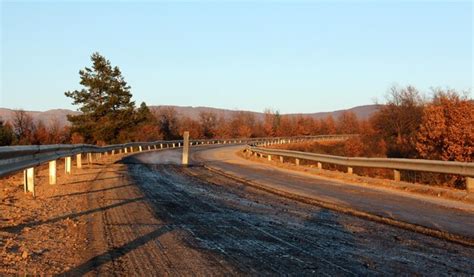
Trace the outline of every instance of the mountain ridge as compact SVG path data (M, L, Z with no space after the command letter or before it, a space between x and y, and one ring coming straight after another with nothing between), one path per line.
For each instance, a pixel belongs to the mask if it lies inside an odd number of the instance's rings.
M254 114L258 120L263 119L264 114L263 112L259 112L240 110L235 110L219 108L196 106L156 105L149 106L150 110L155 111L166 108L174 108L179 115L197 119L200 112L213 112L218 115L227 119L231 117L236 113L241 112L248 112ZM327 112L303 113L293 113L283 114L281 115L296 116L308 116L317 119L324 118L331 115L336 118L345 111L352 111L357 115L359 119L367 119L381 106L374 104L372 105L364 105L351 108ZM32 116L35 121L42 121L45 125L49 125L55 122L62 126L68 125L67 115L74 114L79 114L80 112L67 109L52 109L45 111L29 111L25 110L26 113ZM0 108L0 120L11 122L14 116L14 111L16 110L5 108Z

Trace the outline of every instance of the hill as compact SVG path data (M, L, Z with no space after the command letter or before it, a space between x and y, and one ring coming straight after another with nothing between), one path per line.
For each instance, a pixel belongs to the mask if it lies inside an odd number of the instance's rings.
M225 118L229 118L239 111L235 110L223 109L207 107L176 106L168 106L165 105L161 106L150 106L151 111L158 111L163 108L170 107L174 108L179 115L194 118L198 118L200 112L212 112ZM45 124L48 125L56 121L62 126L67 125L68 124L67 117L68 114L78 114L79 112L66 109L55 109L42 112L40 111L27 111L28 114L32 116L34 120L41 121ZM310 116L316 119L324 118L330 115L336 118L342 113L346 111L352 111L361 119L366 119L378 109L379 105L366 105L364 106L359 106L345 110L340 110L329 112L323 112L304 114L287 114L290 116L296 116L301 115ZM14 110L4 108L0 108L0 119L4 121L11 121L14 116ZM264 114L259 112L249 112L255 115L257 119L262 119Z

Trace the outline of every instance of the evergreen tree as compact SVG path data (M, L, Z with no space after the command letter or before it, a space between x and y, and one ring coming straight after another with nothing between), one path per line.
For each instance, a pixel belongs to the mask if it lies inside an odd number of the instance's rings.
M80 115L69 115L68 120L72 123L71 132L79 134L83 136L86 143L119 143L119 133L127 129L135 127L136 122L135 102L131 101L132 95L130 91L130 87L124 79L120 70L117 66L112 67L111 62L97 52L91 56L92 68L87 67L79 71L80 79L80 84L85 87L80 90L69 91L65 92L66 96L73 99L73 104L79 106Z

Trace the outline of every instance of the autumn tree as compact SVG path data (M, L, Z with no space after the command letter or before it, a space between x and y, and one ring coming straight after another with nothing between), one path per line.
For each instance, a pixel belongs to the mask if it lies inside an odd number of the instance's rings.
M73 105L79 105L79 109L82 113L78 115L68 115L68 120L72 123L71 132L80 134L87 143L115 143L119 142L119 134L125 130L130 130L138 124L135 109L135 103L131 100L132 96L130 91L130 87L124 79L120 70L117 66L113 67L108 59L98 53L94 53L91 57L92 64L92 68L86 67L79 71L80 79L80 83L84 88L80 90L68 91L64 94L73 100Z
M179 131L179 121L177 115L177 113L175 109L171 107L164 107L155 113L155 114L161 134L163 135L163 139L168 140L174 140L180 138Z
M435 92L433 99L424 110L421 125L417 136L416 147L419 154L422 158L450 161L474 162L474 102L466 97L461 96L455 91L451 90L445 91L439 90Z
M33 134L35 130L35 125L32 117L23 110L15 110L13 116L13 128L16 139L16 144L32 144L33 138Z
M199 122L203 137L207 139L213 138L217 136L218 122L219 124L218 119L216 114L212 112L206 112L204 111L199 113Z
M12 144L14 139L14 135L13 130L10 124L6 123L2 120L0 118L0 146L7 146Z
M320 131L322 135L331 135L336 133L336 126L334 118L330 115L326 117L322 119L321 119L319 124L320 126Z
M387 157L410 158L415 157L417 153L416 148L416 139L423 113L424 101L419 92L413 86L409 86L405 88L392 87L387 97L387 103L380 108L373 116L371 120L373 127L376 131L377 135L381 136L387 144Z
M338 133L343 134L358 134L360 130L359 129L359 121L355 113L351 111L343 111L338 117L336 124L336 128Z

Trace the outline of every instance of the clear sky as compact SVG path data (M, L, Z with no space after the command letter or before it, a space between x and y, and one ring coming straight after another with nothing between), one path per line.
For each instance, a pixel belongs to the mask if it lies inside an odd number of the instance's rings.
M2 2L1 7L1 78L0 107L42 110L57 108L73 108L63 92L80 88L78 70L90 64L90 55L96 50L119 66L131 87L137 104L143 101L151 105L210 106L214 107L260 111L268 107L279 109L282 113L328 111L373 103L375 97L382 100L389 87L395 84L404 85L411 84L423 91L429 91L429 87L446 87L462 90L471 89L473 85L473 5L471 1L457 2L344 1L331 2L257 1L233 2L143 2L139 3L110 1L99 3L88 1L63 3L59 2Z

